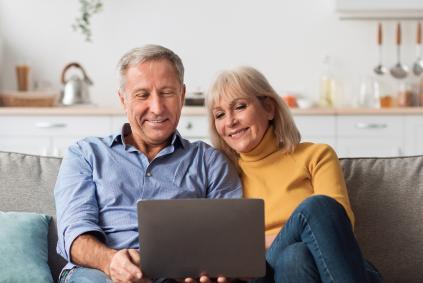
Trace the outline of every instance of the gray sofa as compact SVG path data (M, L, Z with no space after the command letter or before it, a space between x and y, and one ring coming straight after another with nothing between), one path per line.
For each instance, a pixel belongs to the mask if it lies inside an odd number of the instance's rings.
M413 157L383 158L350 158L341 160L356 220L355 232L365 257L374 263L381 272L386 282L423 282L423 155ZM61 159L52 157L43 157L16 153L0 152L0 211L26 211L44 213L54 216L55 212L53 196L53 189ZM54 220L50 225L49 236L49 265L55 281L65 261L55 253L55 246L57 239L56 224Z

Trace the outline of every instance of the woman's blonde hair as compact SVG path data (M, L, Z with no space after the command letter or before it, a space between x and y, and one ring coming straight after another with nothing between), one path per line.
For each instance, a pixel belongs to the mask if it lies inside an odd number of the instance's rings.
M227 70L220 73L210 87L207 94L206 103L209 120L209 128L212 144L218 149L224 152L230 160L236 163L239 157L238 153L227 145L217 132L214 121L213 109L220 99L224 99L231 100L239 98L253 98L263 102L263 97L271 100L275 107L275 115L271 122L271 126L279 143L279 148L284 152L292 152L301 139L301 136L295 124L289 109L280 97L275 91L263 74L254 68L246 66L242 66L231 70Z

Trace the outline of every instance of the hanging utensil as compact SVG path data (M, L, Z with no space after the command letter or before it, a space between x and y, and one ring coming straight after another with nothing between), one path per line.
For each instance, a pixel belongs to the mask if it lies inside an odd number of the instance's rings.
M377 42L378 46L379 64L374 68L374 72L379 75L384 75L386 72L387 74L387 69L383 66L382 61L382 48L383 38L382 27L382 23L379 23L378 25Z
M397 62L390 70L391 75L395 78L400 79L404 78L408 75L408 70L407 66L403 65L401 62L401 49L400 51L401 43L401 28L400 23L397 24L396 35L397 55Z
M422 34L421 23L419 22L417 26L417 35L416 39L417 45L417 59L413 66L413 73L417 76L421 75L423 72L423 61L421 55L422 57Z

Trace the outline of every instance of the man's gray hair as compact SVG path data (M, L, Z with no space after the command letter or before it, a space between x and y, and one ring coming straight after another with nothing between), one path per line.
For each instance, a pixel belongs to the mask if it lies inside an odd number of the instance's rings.
M174 66L178 76L179 80L182 86L184 82L184 67L180 57L171 50L162 46L158 45L149 44L142 47L138 47L131 50L126 53L119 61L117 67L119 73L120 81L120 90L124 91L126 80L126 73L129 68L138 64L154 60L166 59L170 61Z

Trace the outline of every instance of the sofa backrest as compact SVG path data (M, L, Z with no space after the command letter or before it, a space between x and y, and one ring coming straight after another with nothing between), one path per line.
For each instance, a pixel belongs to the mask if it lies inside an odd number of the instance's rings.
M351 158L341 159L352 207L356 217L355 234L365 257L375 264L383 276L386 282L423 282L423 155L413 157L377 158Z
M381 158L345 158L341 160L353 210L356 216L356 223L355 232L365 257L377 266L387 283L394 282L423 282L423 155L413 157ZM44 213L55 217L53 190L61 160L60 158L36 156L16 153L0 152L0 211L23 211ZM65 262L56 252L57 233L55 221L50 224L49 239L49 263L54 279L57 280L58 275Z
M49 226L49 241L48 262L55 282L57 282L58 276L61 270L66 263L65 260L56 253L57 234L53 190L61 160L60 158L48 157L43 157L16 153L0 152L0 211L19 211L43 213L54 217Z

